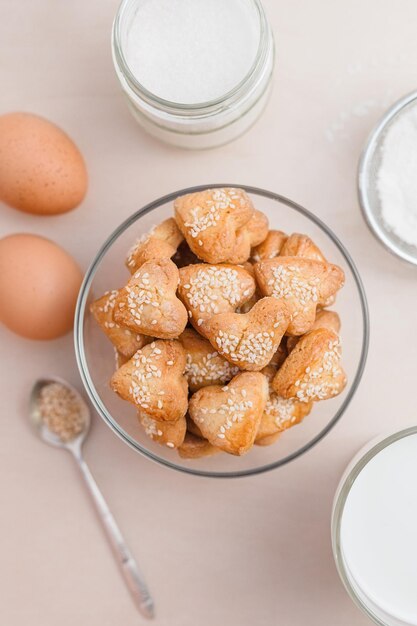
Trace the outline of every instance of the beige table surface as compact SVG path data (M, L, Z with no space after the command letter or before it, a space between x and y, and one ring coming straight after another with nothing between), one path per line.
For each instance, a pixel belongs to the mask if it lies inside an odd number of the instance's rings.
M274 94L263 117L247 135L222 149L191 154L161 145L141 132L125 108L112 67L108 37L118 0L0 0L0 112L23 109L43 114L66 128L85 153L91 180L89 194L82 207L70 215L42 220L1 207L0 235L24 230L49 236L71 251L84 268L105 237L130 213L155 197L190 185L228 180L269 188L297 200L328 222L349 248L364 279L370 304L372 332L369 360L363 382L345 417L322 443L294 463L267 475L235 481L213 481L185 476L152 464L124 446L96 416L85 454L147 576L157 602L157 624L164 626L241 626L279 624L283 626L362 626L368 622L350 602L337 576L330 549L329 522L333 494L344 466L361 445L384 429L413 420L414 412L415 363L416 270L394 259L377 244L364 226L356 201L355 178L358 155L369 130L389 103L417 86L416 1L412 0L264 0L276 35L278 59ZM26 398L33 379L43 373L56 373L80 385L70 336L52 343L32 343L0 329L1 352L0 521L0 626L131 626L142 623L126 592L70 457L40 444L27 429Z

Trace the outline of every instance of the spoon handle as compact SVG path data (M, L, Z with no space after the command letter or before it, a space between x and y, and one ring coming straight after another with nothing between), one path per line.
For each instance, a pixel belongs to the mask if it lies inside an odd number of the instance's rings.
M146 618L151 619L154 617L154 604L143 577L131 553L126 544L123 536L96 482L91 473L87 464L81 456L74 454L91 496L108 538L119 564L126 583L140 611Z

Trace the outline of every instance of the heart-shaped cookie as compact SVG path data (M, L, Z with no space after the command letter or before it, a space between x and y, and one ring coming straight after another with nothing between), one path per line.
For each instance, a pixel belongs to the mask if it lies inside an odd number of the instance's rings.
M313 242L311 238L306 235L295 233L293 233L287 240L283 246L281 252L281 256L294 256L326 262L326 259L318 246ZM319 306L325 307L332 306L336 299L336 295L334 294L330 296L322 303Z
M181 335L179 339L183 346L186 354L186 365L184 374L188 382L190 391L193 393L202 387L215 384L223 384L229 381L239 372L239 368L230 363L215 350L209 342L192 329L187 328Z
M339 315L335 311L323 310L317 311L316 317L311 330L315 330L319 328L326 328L334 332L338 335L340 331L341 324ZM288 353L291 352L299 340L299 337L292 336L287 338L287 345Z
M185 416L181 416L177 421L170 421L156 420L142 411L138 411L138 417L139 421L148 436L154 441L169 448L178 448L184 442L187 426Z
M139 349L148 343L151 339L144 335L122 326L113 319L116 301L120 293L117 289L107 292L100 298L90 305L90 311L103 331L121 355L130 358Z
M261 443L266 438L279 434L301 422L311 411L313 404L312 402L302 402L295 398L286 399L279 396L272 387L272 381L276 374L276 368L272 366L268 366L261 371L267 378L269 382L269 395L256 437L255 443Z
M266 377L258 372L244 372L239 374L226 386L212 386L201 389L191 397L189 405L189 412L192 419L197 424L205 438L212 444L231 454L241 455L247 452L253 445L268 396L268 382Z
M272 387L279 396L286 398L295 398L302 402L306 402L324 400L339 395L346 385L346 376L340 364L341 356L339 337L336 333L326 328L319 328L304 335L290 353L273 380Z
M281 434L282 433L278 432L274 434L264 437L261 439L255 440L255 445L263 447L273 445L281 436Z
M177 337L184 329L187 323L187 311L176 295L176 291L179 280L179 271L173 262L169 259L164 259L157 261L149 261L143 264L120 292L115 304L114 319L119 324L139 333L153 337L168 339Z
M129 251L126 261L126 266L133 275L145 262L172 257L176 252L178 247L182 241L183 237L174 219L170 218L158 225L153 227L151 231L138 239Z
M225 313L214 316L203 325L205 335L216 350L231 363L235 364L241 369L253 371L260 371L270 362L278 348L289 323L289 314L285 303L271 297L259 300L247 314Z
M282 248L288 237L283 231L277 230L270 230L263 242L253 248L251 256L253 262L258 262L262 260L271 259L279 256Z
M227 260L228 263L235 264L240 264L246 262L250 257L252 247L256 246L262 242L268 236L268 218L261 212L255 209L249 221L242 228L237 231L235 247Z
M158 421L176 421L186 414L188 402L188 384L183 374L185 367L186 359L184 350L180 342L159 340L147 345L136 353L130 360L113 374L110 384L112 388L120 397L133 403L141 412Z
M211 444L205 439L192 434L187 431L184 441L178 449L178 453L181 458L188 459L195 459L214 455L221 452L219 448Z
M294 233L287 238L282 247L280 254L282 256L294 256L325 262L327 261L318 246L313 242L311 238L304 234Z
M175 218L178 225L192 251L201 259L211 264L226 262L233 256L236 247L237 233L252 217L254 210L252 203L248 195L242 189L228 188L216 188L194 193L188 194L177 199L174 204Z
M273 259L261 261L255 265L255 273L259 287L264 295L271 296L285 302L292 318L286 333L293 335L302 335L310 330L314 322L316 315L317 306L324 303L328 298L336 293L344 284L344 271L336 265L299 257L278 257Z
M196 264L179 269L180 280L178 290L179 297L187 308L190 320L194 327L204 334L203 323L216 314L234 310L249 300L254 294L256 287L254 278L245 270L241 267L226 264L222 265Z

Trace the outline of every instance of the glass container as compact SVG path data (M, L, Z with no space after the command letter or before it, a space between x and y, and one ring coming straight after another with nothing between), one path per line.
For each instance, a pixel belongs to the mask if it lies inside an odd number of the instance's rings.
M248 130L263 111L269 95L274 64L274 43L272 31L263 8L259 0L248 0L253 7L253 16L259 23L259 43L255 59L249 71L235 87L213 100L192 104L173 102L164 99L146 89L137 79L129 66L126 56L127 38L135 12L144 0L123 0L114 21L112 36L112 50L115 69L128 103L131 112L142 127L155 137L170 144L189 149L202 149L215 147L229 142Z
M403 472L410 458L415 470L415 458L416 442L409 439L417 436L417 427L413 425L400 431L374 439L360 450L345 470L335 495L331 527L333 553L339 574L348 593L357 606L379 626L417 626L416 602L411 602L415 608L410 607L410 591L404 593L403 584L396 585L396 581L406 578L410 562L402 563L401 554L406 542L405 552L411 554L411 564L415 575L417 558L416 549L417 542L400 539L403 533L404 537L408 526L412 526L407 536L415 533L416 500L413 473ZM399 486L407 477L411 486L405 498ZM403 443L412 444L410 449L393 450L393 446ZM415 577L407 576L414 589L411 593L415 597ZM364 479L364 472L368 472L366 480L358 489L358 480ZM388 454L384 459L379 455ZM410 507L415 510L412 515ZM365 494L366 500L361 499Z

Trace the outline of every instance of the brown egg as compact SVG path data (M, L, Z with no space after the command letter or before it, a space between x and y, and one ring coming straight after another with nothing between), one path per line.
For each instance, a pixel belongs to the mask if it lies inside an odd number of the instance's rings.
M58 127L45 119L35 115L26 113L10 113L0 116L0 200L14 208L30 213L42 215L49 215L67 212L79 205L85 195L87 187L87 171L82 155L71 139Z
M53 339L65 334L72 329L76 301L82 278L82 272L69 254L50 240L30 234L16 234L0 239L0 321L16 334L33 339Z

